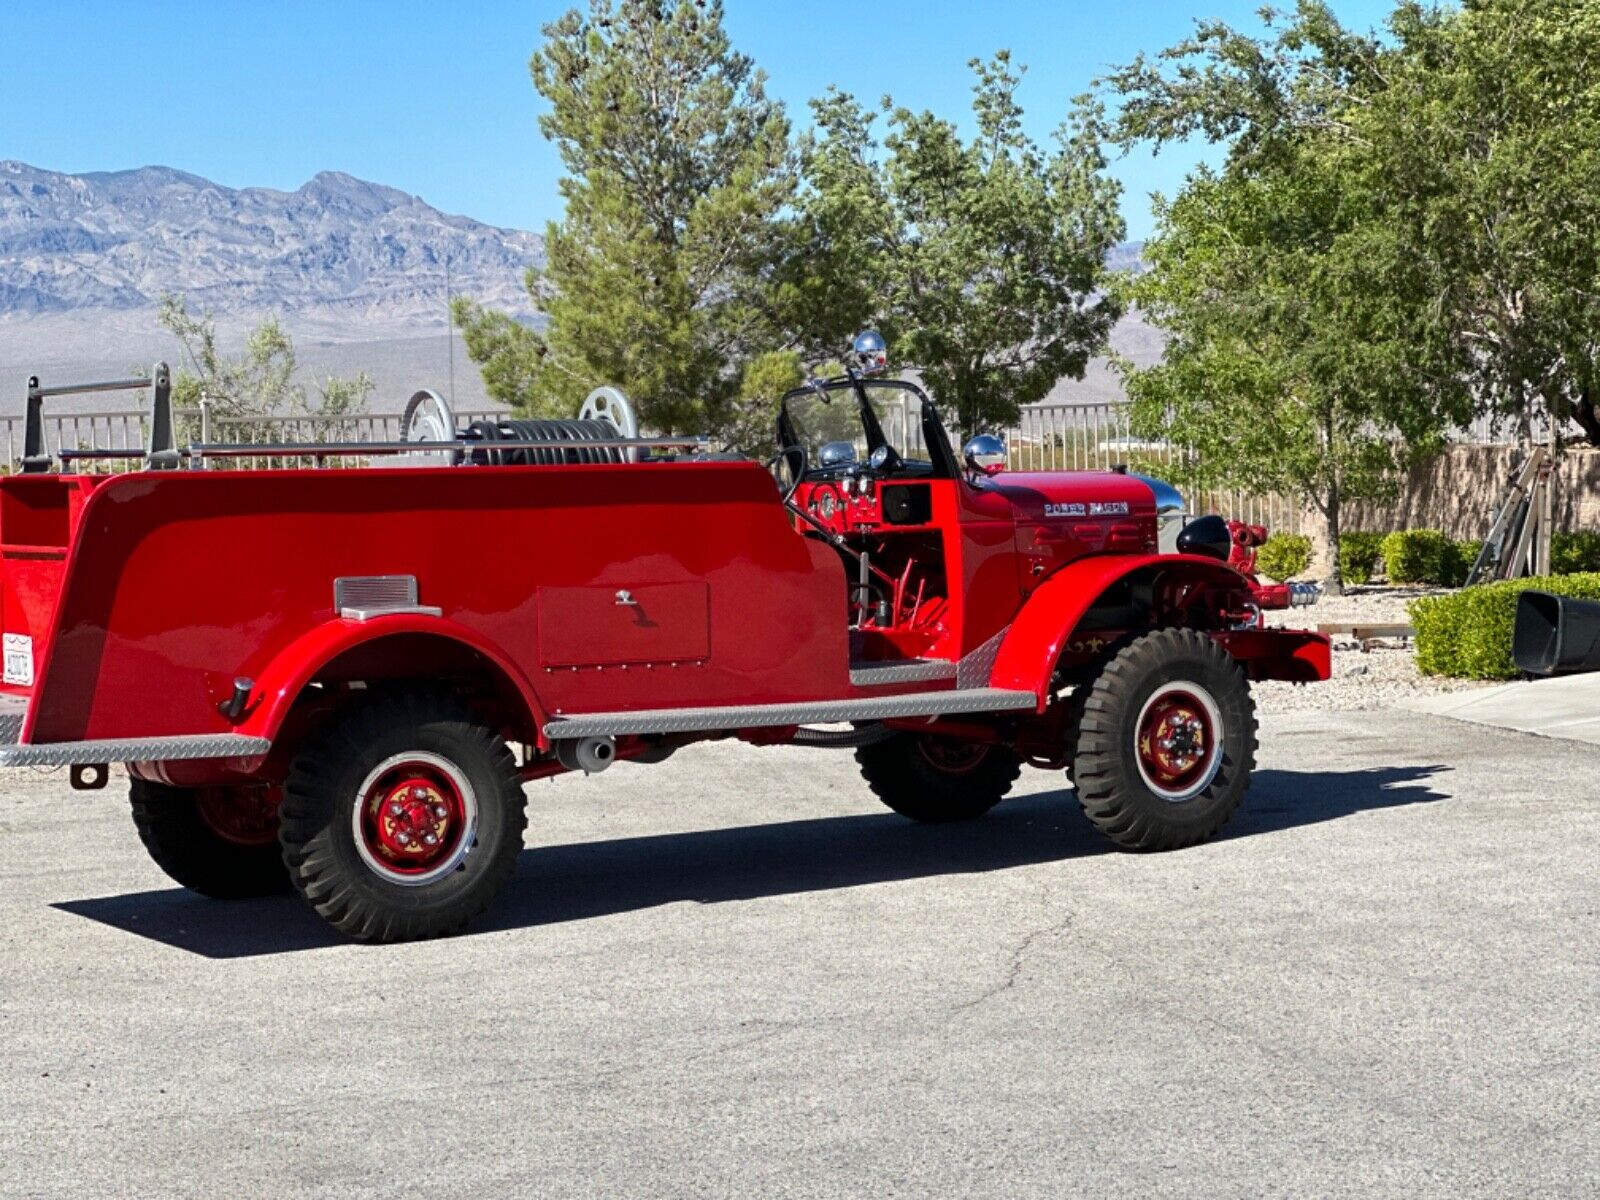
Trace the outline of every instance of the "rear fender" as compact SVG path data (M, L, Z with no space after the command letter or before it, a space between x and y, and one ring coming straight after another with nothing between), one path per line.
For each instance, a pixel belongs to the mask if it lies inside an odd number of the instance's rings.
M1128 607L1120 592L1136 597L1134 606L1141 610L1134 622L1149 626L1165 624L1216 626L1222 613L1247 612L1251 589L1244 576L1217 560L1197 556L1169 555L1099 556L1080 559L1058 570L1033 591L1007 632L996 658L990 681L993 687L1031 691L1037 696L1041 713L1049 703L1054 674L1063 654L1080 642L1089 643L1094 632L1082 628L1087 617L1098 609L1104 617L1107 606Z
M502 651L473 630L448 619L429 615L396 613L360 621L337 619L310 630L280 652L258 679L253 698L238 732L273 739L279 734L309 684L327 673L331 665L355 652L382 655L384 641L394 641L396 653L411 659L420 638L442 651L473 660L511 705L508 721L528 742L542 744L546 715L526 677ZM385 678L405 678L404 668L384 671Z

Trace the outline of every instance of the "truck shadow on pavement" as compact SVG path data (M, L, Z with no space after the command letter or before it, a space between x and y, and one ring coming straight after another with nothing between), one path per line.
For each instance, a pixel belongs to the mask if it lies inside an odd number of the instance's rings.
M590 919L680 902L715 903L1012 868L1111 852L1115 849L1083 820L1069 787L1008 800L980 822L942 826L917 825L884 811L524 849L516 874L489 915L472 926L468 934ZM346 943L294 895L221 904L174 888L56 903L54 908L205 957L231 959L322 948ZM1377 768L1344 772L1259 771L1242 808L1214 845L1340 819L1364 812L1449 799L1430 784L1448 767L1438 765ZM1141 859L1159 871L1160 855Z

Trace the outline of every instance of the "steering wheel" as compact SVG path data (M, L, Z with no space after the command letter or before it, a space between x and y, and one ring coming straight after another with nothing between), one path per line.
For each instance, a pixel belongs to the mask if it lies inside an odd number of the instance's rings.
M782 447L777 454L767 461L766 467L769 472L782 461L790 474L790 480L782 492L782 501L785 506L793 508L792 499L808 468L808 454L803 446L796 444ZM789 468L790 459L797 460L797 465Z

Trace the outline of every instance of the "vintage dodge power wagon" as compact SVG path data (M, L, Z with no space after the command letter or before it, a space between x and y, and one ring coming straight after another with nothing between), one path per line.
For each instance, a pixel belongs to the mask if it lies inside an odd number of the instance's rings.
M921 822L975 819L1002 799L1025 765L1066 771L1087 817L1118 846L1138 850L1184 847L1212 835L1237 807L1250 779L1257 737L1249 680L1325 680L1330 648L1322 635L1264 627L1261 608L1304 598L1262 586L1229 563L1233 540L1223 519L1157 511L1170 489L1128 472L1013 473L997 438L975 437L958 460L934 405L915 383L885 377L881 338L861 335L843 375L791 391L777 415L777 456L767 465L711 452L701 439L641 437L624 396L599 388L577 421L479 421L460 429L440 397L418 393L400 442L230 446L175 439L166 368L154 371L148 445L131 451L47 451L40 412L50 395L135 383L48 388L30 380L24 470L0 482L0 617L4 646L0 765L69 766L74 787L104 787L112 763L126 763L135 827L155 862L180 885L219 899L295 887L328 922L359 940L390 941L453 933L486 908L511 873L524 838L526 781L564 772L654 763L711 737L853 749L866 783L890 809ZM275 469L234 469L245 455L288 464ZM136 458L122 473L83 459Z

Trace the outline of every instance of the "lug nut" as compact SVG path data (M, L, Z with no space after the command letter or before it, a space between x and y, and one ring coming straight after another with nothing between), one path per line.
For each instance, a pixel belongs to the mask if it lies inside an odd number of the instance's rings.
M437 844L437 838L432 832L424 835L423 840L426 845L431 847Z
M395 836L397 842L402 846L409 845L411 839L411 835L404 831L398 831Z
M398 817L403 814L403 808L401 804L397 802L391 804L389 811L391 815Z
M446 807L442 804L438 804L434 806L433 812L436 817L442 819L446 817L447 813Z

